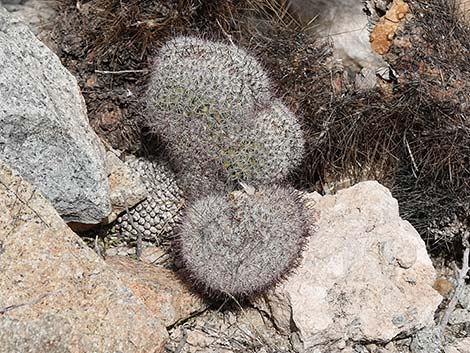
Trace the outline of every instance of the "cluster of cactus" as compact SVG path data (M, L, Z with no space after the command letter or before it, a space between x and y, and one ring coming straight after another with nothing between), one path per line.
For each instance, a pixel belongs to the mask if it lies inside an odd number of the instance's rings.
M174 173L166 165L159 161L150 159L138 158L133 158L126 161L126 164L139 175L144 185L148 192L148 197L144 200L120 216L115 223L115 228L120 237L127 241L133 241L137 239L139 232L143 240L159 244L168 239L172 239L175 225L181 217L183 201L183 195L182 190L178 187Z
M284 183L289 175L301 162L304 150L304 140L297 117L273 94L269 77L256 59L238 47L189 37L178 37L164 45L155 61L147 97L147 125L163 139L176 168L180 182L190 202L185 211L174 245L177 262L191 283L212 297L227 297L246 298L260 293L278 282L297 264L310 229L307 214L298 193L289 187L276 186Z
M242 181L255 185L282 181L300 164L304 149L304 141L298 120L283 103L273 96L269 78L259 63L245 51L235 46L186 37L181 37L168 42L161 50L155 62L154 71L149 86L147 103L148 109L147 124L163 137L167 144L179 175L181 184L187 193L197 195L209 191L217 190L221 191Z

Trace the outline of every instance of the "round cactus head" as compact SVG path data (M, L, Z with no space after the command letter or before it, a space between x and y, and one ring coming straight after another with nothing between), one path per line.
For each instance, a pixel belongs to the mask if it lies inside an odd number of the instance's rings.
M155 61L153 72L148 89L147 105L150 112L149 124L158 123L159 115L168 114L172 117L176 114L182 114L181 118L196 119L201 115L209 115L217 117L239 111L248 111L259 105L263 105L272 98L271 83L265 71L255 58L239 47L191 37L177 37L165 44L161 49Z
M232 181L244 181L256 185L283 180L292 170L300 164L304 151L304 140L301 128L297 118L280 100L276 99L266 108L257 112L245 122L239 121L233 123L245 123L244 131L239 132L238 140L232 140L230 145L226 147L221 157L228 174L228 179ZM247 134L243 140L243 132ZM232 151L231 155L225 150Z
M179 140L174 149L181 150L179 157L181 185L187 189L195 190L202 194L212 190L221 191L242 182L257 186L284 180L294 168L298 166L302 160L304 149L304 141L300 125L295 116L281 101L275 99L270 106L253 114L233 115L215 125L208 131L208 123L201 121L193 126L188 135L186 130L181 131Z
M214 298L234 297L238 299L246 299L261 293L275 285L282 279L297 265L311 229L306 209L298 193L294 189L277 187L265 187L253 192L237 191L230 194L212 194L196 201L188 207L177 236L175 243L177 261L189 282L206 294Z

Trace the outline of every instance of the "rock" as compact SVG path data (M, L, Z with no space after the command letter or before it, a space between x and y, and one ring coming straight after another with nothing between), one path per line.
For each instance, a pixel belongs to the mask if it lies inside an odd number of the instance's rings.
M381 55L387 54L392 45L398 29L403 21L404 21L409 10L409 5L403 0L393 0L385 15L380 18L370 34L370 47L376 52Z
M29 26L32 32L37 35L41 27L42 26L52 21L56 13L55 9L53 7L53 3L49 1L39 0L29 0L25 1L21 0L0 0L0 5L4 5L5 8Z
M322 197L317 194L309 194L309 204L315 215L320 215L316 233L311 238L300 267L290 279L275 290L277 296L267 295L267 302L273 316L283 330L290 330L300 344L296 346L297 352L343 340L384 343L399 335L408 335L417 330L432 324L434 313L441 300L440 295L432 288L435 272L422 240L410 224L399 217L397 202L386 188L374 181L361 183L332 195ZM279 300L283 295L287 297L280 306Z
M125 211L132 208L134 206L145 199L148 195L148 191L137 173L134 171L118 157L119 152L112 149L113 148L108 148L106 155L106 165L110 190L110 198L112 209L112 213L106 218L106 223L110 223L117 219L118 215Z
M0 4L7 5L18 5L22 3L24 1L22 0L0 0Z
M319 1L302 0L289 0L289 4L291 8L297 15L303 24L310 24L314 18L314 26L312 26L321 38L329 38L334 44L335 57L342 59L344 65L359 71L363 68L369 68L374 70L379 67L386 65L382 58L373 51L370 45L368 25L368 19L363 10L364 6L363 1L349 0Z
M459 304L465 309L469 311L470 311L470 285L466 285L463 290L459 298Z
M37 187L52 203L64 220L89 224L98 223L110 213L109 188L104 164L105 158L103 146L89 125L86 113L86 106L75 79L61 64L59 59L34 37L27 27L0 7L0 100L1 104L0 111L0 160L20 172L23 177Z
M155 265L173 264L173 260L170 252L160 247L148 244L150 245L143 248L141 256L141 261L143 261L150 264Z
M288 293L285 291L272 290L266 298L266 296L257 300L253 302L253 305L259 310L269 315L270 314L273 322L276 328L281 334L285 335L289 335L291 332L290 322L292 315L292 310ZM267 297L270 300L266 300Z
M187 286L180 280L174 272L164 268L137 261L128 257L115 256L106 259L106 263L111 266L118 276L137 296L141 298L151 312L162 320L165 326L171 326L180 320L188 318L193 314L205 310L207 306L200 297L191 292Z
M124 352L160 352L167 338L167 333L160 319L151 313L139 298L117 278L116 274L68 227L41 193L22 179L17 172L10 169L0 162L0 237L0 352ZM37 348L45 345L48 349Z
M428 327L415 333L412 338L412 341L410 345L410 349L412 353L440 353L442 344L441 343L441 336L440 331L438 327L432 326L434 327Z
M380 353L395 353L397 352L397 348L395 346L393 342L390 342L387 344L382 348L377 351Z
M105 256L124 256L135 257L136 255L136 246L129 246L125 244L119 244L116 246L112 246L109 248L105 249ZM113 242L116 239L112 239Z
M67 319L58 315L44 315L38 319L30 321L19 321L8 317L0 319L0 340L1 344L0 349L1 352L37 352L60 353L67 353L71 351L67 348L66 338L70 335L71 329L71 324ZM18 334L20 332L23 334Z
M464 338L456 339L456 341L452 343L447 344L444 348L444 352L447 353L470 353L470 338L468 337Z
M460 353L460 352L456 347L452 346L449 346L444 349L444 352L447 353Z
M371 68L362 68L355 78L355 88L358 90L367 90L372 89L376 86L377 80L377 75L376 70L375 70Z
M458 308L453 311L448 324L452 325L465 324L469 323L470 325L470 312L466 309L462 309Z

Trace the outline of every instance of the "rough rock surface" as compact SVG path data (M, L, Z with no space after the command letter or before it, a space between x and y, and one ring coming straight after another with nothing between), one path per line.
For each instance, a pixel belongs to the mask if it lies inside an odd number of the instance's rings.
M119 152L110 148L106 151L106 165L110 190L110 199L112 207L112 212L107 218L106 223L110 223L117 219L118 215L134 206L145 199L149 194L142 180L140 179L139 174L132 169L119 158Z
M433 326L429 326L415 333L412 338L410 346L410 351L413 353L441 353L442 343L442 339L439 327Z
M141 300L137 297L119 280L115 274L76 234L72 232L42 195L15 172L0 162L0 279L0 352L150 352L160 352L167 338L167 333L160 320L147 309ZM37 347L48 347L43 350Z
M0 0L0 6L2 5L9 11L27 24L28 24L33 33L38 34L41 27L49 23L53 19L56 14L53 1L35 0Z
M46 315L36 320L28 321L21 321L7 317L0 320L0 352L40 352L67 353L71 351L67 348L66 340L71 331L70 322L64 317L57 315Z
M404 0L394 0L387 11L385 15L380 18L370 34L370 44L373 50L379 54L384 55L389 51L393 43L393 38L395 38L397 31L403 21L404 21L409 10L409 6Z
M173 325L180 320L185 319L193 314L204 310L207 306L200 297L190 291L188 287L180 280L174 272L159 266L152 265L132 259L128 257L116 256L106 258L106 263L115 270L118 276L136 295L142 299L148 309L162 320L163 324L167 327Z
M469 311L470 313L470 284L469 284L465 286L460 297L459 298L459 303L461 307Z
M98 138L89 125L84 101L74 77L61 65L60 60L35 37L26 26L10 15L0 5L0 127L0 159L20 172L23 177L37 187L52 203L65 220L83 223L98 223L110 213L109 190L104 163L104 149Z
M435 272L422 240L410 224L399 217L397 202L386 188L375 182L362 182L335 195L322 196L310 193L310 205L319 220L316 233L311 239L301 266L289 280L268 297L266 304L277 325L286 332L293 331L292 337L297 351L302 351L315 346L325 346L334 343L342 344L346 341L361 341L386 342L400 334L407 334L432 324L434 313L441 300L440 295L432 288Z
M444 352L447 353L469 353L470 351L470 337L465 337L467 338L458 339L454 342L449 344L444 347Z
M342 59L346 66L355 68L359 70L362 68L375 68L385 65L384 61L372 50L369 41L368 19L363 10L364 6L363 1L351 0L318 0L314 1L310 0L288 0L293 11L298 14L302 22L306 24L310 23L312 28L323 38L330 38L333 43L336 57Z

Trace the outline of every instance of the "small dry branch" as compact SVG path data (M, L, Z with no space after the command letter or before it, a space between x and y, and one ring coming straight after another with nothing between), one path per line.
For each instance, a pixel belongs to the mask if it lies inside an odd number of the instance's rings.
M45 293L35 299L30 301L17 304L10 305L2 308L0 308L0 314L4 314L9 311L25 306L29 305L33 305L38 303L44 298L49 295L51 294L49 293Z
M451 299L441 319L439 326L439 331L441 338L443 335L454 310L465 286L465 281L467 278L470 267L469 262L470 253L469 234L463 241L465 248L462 263L462 268L456 270L457 284L455 290Z
M141 73L147 73L150 71L148 70L125 70L113 71L99 70L95 70L95 73L104 74L122 74Z

